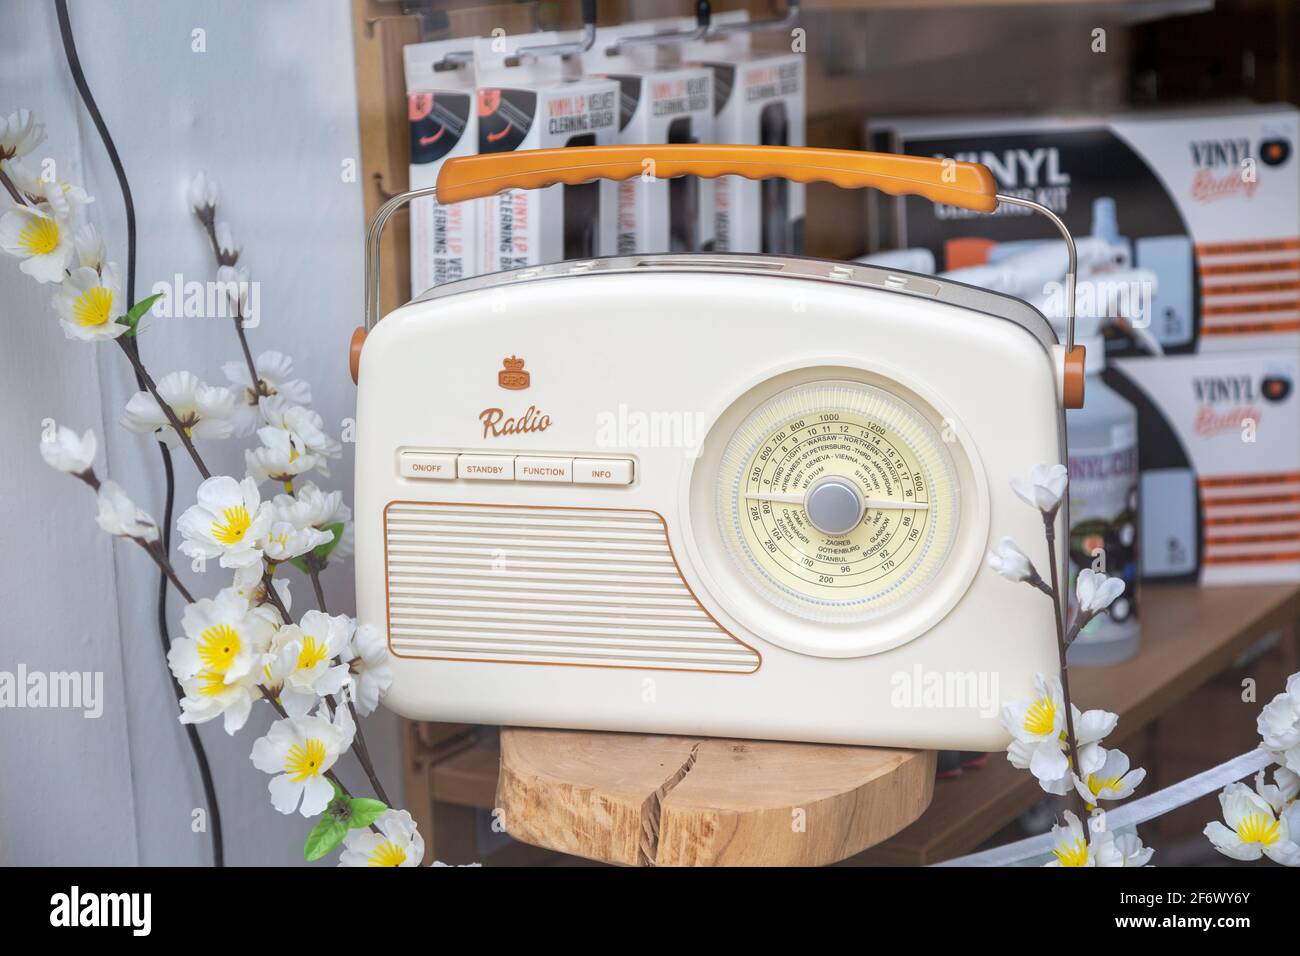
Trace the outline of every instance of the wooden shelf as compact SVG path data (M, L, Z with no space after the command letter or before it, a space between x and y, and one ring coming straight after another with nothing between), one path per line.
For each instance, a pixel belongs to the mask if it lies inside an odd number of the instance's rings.
M1076 704L1084 709L1103 708L1121 715L1118 727L1110 740L1118 745L1197 689L1258 640L1276 630L1294 639L1300 615L1300 584L1204 589L1188 586L1147 586L1142 591L1143 644L1140 654L1126 663L1104 668L1075 668L1071 675ZM956 779L937 782L932 802L921 818L896 835L846 862L856 865L926 865L971 851L1043 797L1042 792L1029 773L1013 769L1000 754L994 754L985 767ZM429 768L433 799L483 809L494 807L500 754L495 737L454 753Z

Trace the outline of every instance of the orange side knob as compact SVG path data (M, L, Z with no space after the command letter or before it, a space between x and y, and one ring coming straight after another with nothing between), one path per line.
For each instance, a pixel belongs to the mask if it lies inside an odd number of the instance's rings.
M1085 390L1085 347L1081 345L1075 345L1072 351L1064 357L1063 394L1064 406L1068 409L1079 409L1084 406Z
M360 326L355 329L350 341L349 356L349 366L352 379L354 384L358 383L360 362L362 349L367 335L366 329Z

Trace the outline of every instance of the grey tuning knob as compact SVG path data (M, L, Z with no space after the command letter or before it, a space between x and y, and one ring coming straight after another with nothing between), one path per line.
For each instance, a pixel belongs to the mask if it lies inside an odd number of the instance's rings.
M814 483L805 494L804 510L811 524L825 535L841 536L851 531L861 522L864 512L864 499L852 481L838 476L829 476Z

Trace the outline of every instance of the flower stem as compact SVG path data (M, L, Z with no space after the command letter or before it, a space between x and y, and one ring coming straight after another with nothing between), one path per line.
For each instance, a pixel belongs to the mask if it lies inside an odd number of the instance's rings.
M1070 759L1070 774L1082 774L1072 713L1073 709L1068 680L1067 649L1064 619L1064 611L1060 597L1062 593L1059 578L1059 563L1057 559L1055 524L1055 514L1045 514L1043 518L1049 556L1054 618L1058 642L1059 670L1065 711L1067 742ZM1080 819L1083 824L1085 842L1090 842L1086 806L1076 793L1076 797L1082 808Z
M178 577L157 543L148 543L138 538L131 538L142 547L172 584L185 601L190 604L195 603L195 599Z
M268 600L279 612L285 624L291 623L293 619L284 605L274 586L272 570L268 562L262 580L263 588Z
M322 584L319 577L321 569L313 555L309 553L305 558L304 562L308 570L319 610L323 613L328 613Z
M21 193L8 175L3 169L0 169L0 182L18 205L25 207L31 206L27 200Z
M124 335L115 339L150 393L158 403L169 423L181 440L200 474L205 479L211 478L211 474L195 448L191 439L172 408L160 395L156 385L145 368L134 348Z

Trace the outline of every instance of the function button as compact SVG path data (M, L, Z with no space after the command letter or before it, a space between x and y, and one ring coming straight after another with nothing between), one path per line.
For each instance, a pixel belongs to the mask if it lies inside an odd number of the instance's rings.
M458 463L458 474L460 478L474 480L513 480L515 476L515 459L511 456L479 455L461 454Z
M515 479L521 481L570 483L573 479L573 459L566 458L532 457L519 456L515 461Z
M457 475L457 456L453 454L432 453L408 451L401 451L399 459L399 472L405 478L445 480L455 479Z
M584 484L597 484L626 485L632 483L633 473L633 461L629 459L588 459L581 458L573 460L573 482Z

